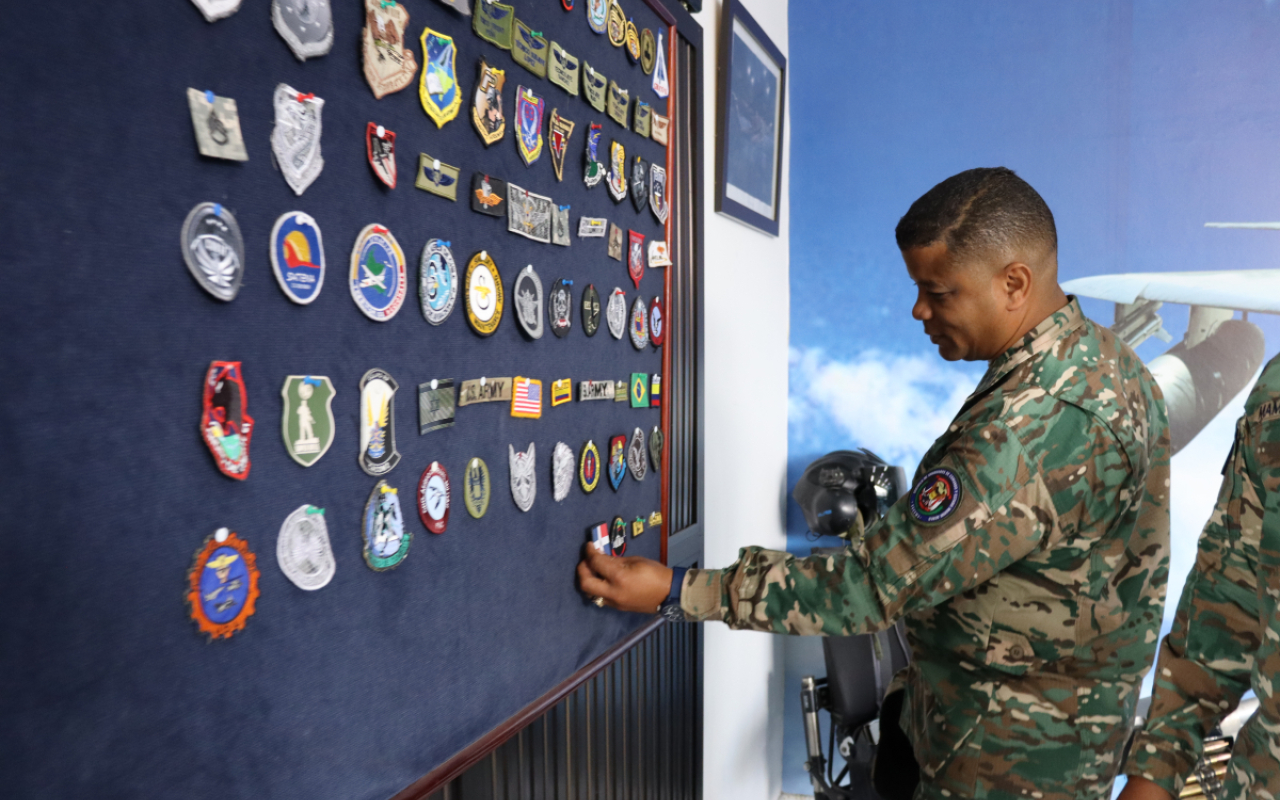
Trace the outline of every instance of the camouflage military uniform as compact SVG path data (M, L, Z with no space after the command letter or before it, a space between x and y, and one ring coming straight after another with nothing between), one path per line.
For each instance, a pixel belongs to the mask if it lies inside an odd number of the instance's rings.
M1200 755L1204 738L1220 719L1235 708L1246 689L1253 688L1261 705L1238 734L1224 789L1217 798L1280 799L1280 700L1273 685L1280 673L1280 356L1268 364L1246 402L1245 414L1237 423L1235 444L1226 465L1217 504L1200 537L1196 563L1183 590L1173 631L1161 645L1149 724L1135 740L1125 767L1126 774L1144 776L1176 796Z
M990 364L988 371L944 435L924 457L913 490L839 555L799 559L781 552L746 547L735 565L723 570L689 570L680 597L687 619L724 621L731 627L783 633L844 635L880 630L905 617L913 656L901 724L911 739L922 771L918 798L1107 798L1143 677L1150 667L1160 624L1168 564L1168 431L1160 390L1136 355L1105 329L1086 319L1074 298Z

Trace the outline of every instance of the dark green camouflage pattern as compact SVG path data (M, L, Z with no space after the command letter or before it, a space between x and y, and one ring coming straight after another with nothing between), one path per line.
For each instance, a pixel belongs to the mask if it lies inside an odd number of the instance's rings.
M1074 298L992 364L949 428L924 457L916 481L932 468L949 468L960 478L961 500L950 516L926 525L910 514L911 492L836 556L804 558L751 547L729 569L688 571L681 603L690 620L724 620L730 627L793 634L847 635L881 630L904 617L914 660L905 677L907 696L901 723L913 742L922 775L917 798L1072 799L1108 798L1143 676L1150 668L1160 624L1168 564L1169 438L1160 390L1135 354L1107 330L1084 318Z
M1161 646L1149 723L1135 739L1124 773L1144 776L1176 796L1202 753L1204 739L1221 718L1235 709L1244 691L1253 688L1260 706L1238 734L1224 787L1216 798L1280 799L1280 702L1273 685L1280 673L1280 356L1266 366L1237 424L1235 444L1228 459L1216 506L1199 539L1196 563L1185 584L1173 628Z

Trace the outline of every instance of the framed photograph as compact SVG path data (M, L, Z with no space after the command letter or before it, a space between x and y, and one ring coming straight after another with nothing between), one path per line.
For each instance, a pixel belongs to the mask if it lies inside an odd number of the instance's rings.
M717 114L716 177L716 211L771 235L777 236L779 230L786 76L786 59L739 0L725 0L719 48Z

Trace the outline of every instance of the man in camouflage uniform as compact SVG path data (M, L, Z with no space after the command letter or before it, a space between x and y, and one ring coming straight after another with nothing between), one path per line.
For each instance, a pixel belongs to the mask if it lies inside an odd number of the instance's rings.
M922 774L916 798L1064 799L1108 797L1143 677L1150 667L1161 617L1168 559L1168 432L1160 390L1135 354L1107 330L1088 320L1057 285L1056 234L1051 213L1036 191L1006 168L971 170L949 178L916 201L897 227L898 244L919 292L913 313L946 360L990 360L987 372L956 418L923 459L911 492L855 537L841 555L803 558L750 546L725 570L688 570L676 588L664 585L680 573L644 559L610 559L590 551L578 569L582 590L619 609L649 612L675 594L687 620L720 620L735 628L795 634L849 635L882 630L904 617L912 652L901 726L911 739Z
M1275 800L1280 797L1280 703L1274 684L1280 674L1280 360L1279 356L1267 365L1245 404L1245 414L1237 421L1235 442L1224 469L1224 478L1216 506L1199 539L1197 560L1183 590L1173 630L1161 645L1149 722L1134 741L1124 771L1130 778L1121 800L1164 800L1180 791L1202 753L1204 740L1217 723L1235 708L1245 690L1254 689L1260 707L1239 732L1222 790L1212 793L1217 800Z

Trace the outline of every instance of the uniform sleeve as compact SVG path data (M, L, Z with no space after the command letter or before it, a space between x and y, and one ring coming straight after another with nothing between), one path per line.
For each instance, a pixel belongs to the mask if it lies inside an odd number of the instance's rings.
M1263 527L1274 528L1280 524L1280 492L1268 492L1249 475L1260 475L1273 485L1280 476L1280 466L1259 469L1247 421L1242 419L1215 508L1199 539L1196 563L1184 586L1172 631L1161 643L1153 699L1145 727L1134 740L1124 771L1128 775L1145 777L1176 797L1202 753L1204 739L1221 718L1233 710L1248 687L1256 650L1262 644L1257 599L1257 547Z
M720 620L734 628L793 634L851 635L884 629L908 612L933 606L983 583L1039 546L1056 526L1056 512L1043 479L1012 430L999 420L975 428L952 444L942 456L888 512L838 555L798 558L786 553L752 547L741 550L738 561L724 570L688 570L680 601L689 621ZM1063 441L1064 452L1071 450L1071 443ZM1094 469L1088 461L1081 470Z

